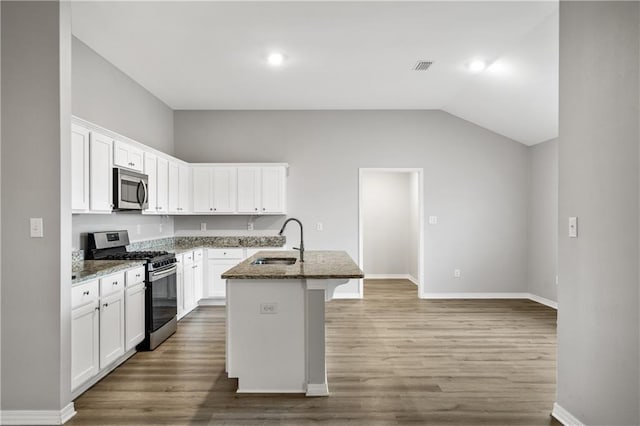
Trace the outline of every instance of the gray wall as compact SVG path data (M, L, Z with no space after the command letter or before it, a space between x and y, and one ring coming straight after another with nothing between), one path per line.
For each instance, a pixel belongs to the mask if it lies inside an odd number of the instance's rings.
M173 134L173 110L160 100L74 36L72 47L73 60L72 65L72 110L74 115L121 134L171 155L174 151Z
M528 266L528 292L553 301L557 301L556 288L558 233L558 171L557 138L549 141L535 145L529 148L529 191Z
M424 168L425 216L438 215L441 223L425 229L425 292L524 292L527 287L527 212L528 160L525 146L441 111L175 111L175 155L189 162L286 162L290 164L288 187L288 209L290 216L298 217L307 225L306 246L309 250L328 249L345 249L354 259L358 259L358 167L409 167ZM176 231L199 229L199 220L178 218L174 219ZM276 229L283 220L270 218L255 224ZM208 219L210 226L230 226L225 219ZM337 290L343 293L358 292L354 282ZM315 222L324 222L324 232L315 231ZM453 279L454 268L462 269L462 278ZM290 242L297 239L297 231L293 230L288 234Z
M559 215L558 368L557 403L585 424L640 425L639 400L639 277L638 273L639 245L639 151L640 11L638 2L567 2L560 3L560 117L559 142ZM578 216L578 238L568 238L567 221L569 216Z
M168 154L174 153L173 131L173 111L161 101L79 40L74 37L72 47L73 59L72 66L72 109L74 115L138 141ZM128 230L132 241L173 235L173 219L168 217L133 215L129 213L115 213L110 215L73 215L73 224L72 245L74 249L85 248L86 232L124 229ZM142 232L136 232L139 224Z
M69 149L69 109L68 84L70 69L63 61L69 57L69 46L60 37L70 37L67 18L63 16L58 2L2 2L1 46L2 60L2 144L1 149L2 257L2 328L2 410L59 410L69 402L68 394L62 390L68 384L69 358L64 346L67 342L70 313L70 281L60 279L71 272L68 239L60 231L69 232L70 208L61 204L69 197L69 181L64 180L69 163L60 160ZM29 217L43 217L45 238L29 238Z

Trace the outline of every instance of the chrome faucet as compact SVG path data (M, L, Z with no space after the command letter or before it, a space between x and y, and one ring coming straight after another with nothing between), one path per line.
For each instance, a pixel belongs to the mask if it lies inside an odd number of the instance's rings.
M299 219L293 218L288 218L284 223L278 234L278 235L282 235L285 229L285 228L290 221L294 221L298 223L300 227L300 246L299 248L293 247L294 250L299 250L300 252L300 262L304 262L304 251L303 230L303 226Z

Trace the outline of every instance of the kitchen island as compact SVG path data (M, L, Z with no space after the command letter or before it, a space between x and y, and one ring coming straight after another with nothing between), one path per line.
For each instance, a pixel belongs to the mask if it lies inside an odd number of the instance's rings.
M262 251L227 271L221 277L226 280L227 304L227 324L226 367L229 378L238 378L238 393L304 393L308 396L325 396L329 394L326 371L325 354L325 302L331 300L336 287L346 283L351 279L363 278L363 273L345 251L305 251L305 262L300 262L298 251Z

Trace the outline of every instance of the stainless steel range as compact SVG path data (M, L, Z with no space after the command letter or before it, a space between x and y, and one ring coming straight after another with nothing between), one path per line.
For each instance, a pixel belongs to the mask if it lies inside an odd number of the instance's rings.
M138 346L138 350L153 350L177 330L177 287L176 272L177 268L175 254L164 251L127 251L126 247L129 243L128 231L118 231L96 232L88 234L88 259L101 260L145 260L146 272L146 293L145 297L146 335L145 340Z

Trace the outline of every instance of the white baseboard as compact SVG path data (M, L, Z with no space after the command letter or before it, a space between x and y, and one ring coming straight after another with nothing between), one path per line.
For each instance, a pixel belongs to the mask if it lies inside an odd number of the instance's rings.
M71 402L61 410L3 410L0 414L0 424L5 425L62 425L73 417L76 413L73 402Z
M324 396L328 396L329 392L327 383L319 384L309 384L311 383L307 384L307 390L306 395L307 397Z
M202 298L198 303L199 306L226 306L226 299L224 298Z
M341 293L335 292L332 299L362 299L362 297L358 292L352 293Z
M522 293L498 292L496 293L425 293L422 298L427 299L526 299L557 309L557 302L529 293Z
M496 292L494 293L424 293L422 298L429 299L529 299L528 293L506 292Z
M552 414L553 417L564 425L567 426L584 426L584 423L583 423L565 409L558 404L559 403L554 403Z
M365 279L403 279L412 280L412 279L411 275L407 274L365 274L364 280Z
M545 298L534 294L529 293L528 296L529 299L536 302L547 306L557 310L558 306L557 302Z

